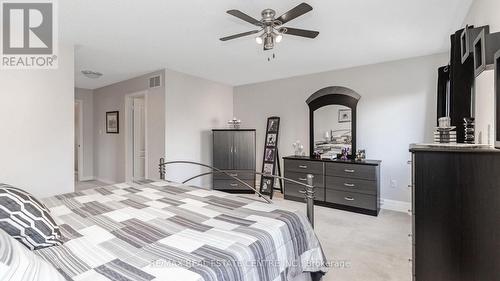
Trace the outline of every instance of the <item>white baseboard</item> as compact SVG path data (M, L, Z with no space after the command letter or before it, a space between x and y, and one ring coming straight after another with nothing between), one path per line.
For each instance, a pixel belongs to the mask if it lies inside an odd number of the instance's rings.
M401 201L386 199L381 198L380 200L381 208L382 209L390 210L400 212L408 213L408 210L412 209L411 208L411 203L409 202Z
M116 182L106 179L100 178L96 178L95 180L99 181L106 184L113 185L111 184L116 184Z
M78 180L81 181L90 181L95 180L95 177L93 176L89 176L85 177L82 177Z

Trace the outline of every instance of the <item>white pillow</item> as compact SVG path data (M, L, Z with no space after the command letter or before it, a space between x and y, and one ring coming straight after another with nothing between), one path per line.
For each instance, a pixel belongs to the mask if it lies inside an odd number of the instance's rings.
M29 250L19 242L2 230L0 228L0 280L5 281L34 281L38 280L42 281L49 280L54 281L65 280L65 278L50 264Z

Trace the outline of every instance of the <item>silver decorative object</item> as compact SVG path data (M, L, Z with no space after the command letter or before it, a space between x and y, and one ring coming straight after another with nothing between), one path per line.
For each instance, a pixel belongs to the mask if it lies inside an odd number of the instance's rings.
M228 127L231 129L239 129L241 124L241 120L240 120L235 117L234 116L232 120L228 120Z

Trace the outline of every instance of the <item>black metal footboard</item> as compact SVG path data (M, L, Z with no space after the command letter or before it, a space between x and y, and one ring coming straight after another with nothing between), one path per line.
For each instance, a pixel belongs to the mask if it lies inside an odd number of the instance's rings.
M272 204L272 201L259 192L254 186L251 186L237 177L231 174L219 169L212 166L196 162L190 161L171 161L165 162L165 158L160 158L159 169L160 175L160 179L166 180L166 165L179 164L188 164L201 166L210 169L210 171L199 174L192 177L182 182L184 184L194 179L204 176L217 173L223 174L235 180L249 188L259 195L259 197L266 201L267 204ZM304 190L300 192L304 194L307 207L307 216L312 226L314 227L314 184L313 186L314 177L311 173L307 175L307 184L302 182L296 181L291 179L276 175L265 174L260 172L252 171L255 175L263 175L271 177L304 186Z

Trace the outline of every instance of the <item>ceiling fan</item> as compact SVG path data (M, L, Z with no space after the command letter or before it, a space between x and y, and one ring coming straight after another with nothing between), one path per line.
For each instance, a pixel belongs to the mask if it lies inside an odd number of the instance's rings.
M289 11L275 19L276 13L273 9L266 9L261 12L262 18L260 21L238 10L228 10L227 13L251 24L260 28L258 29L233 35L221 38L219 39L222 41L226 41L254 34L262 32L263 33L256 37L256 42L263 45L263 50L270 50L274 48L275 43L279 43L285 34L309 38L313 39L318 36L319 32L315 31L294 28L284 27L282 25L314 9L308 3L301 3Z

